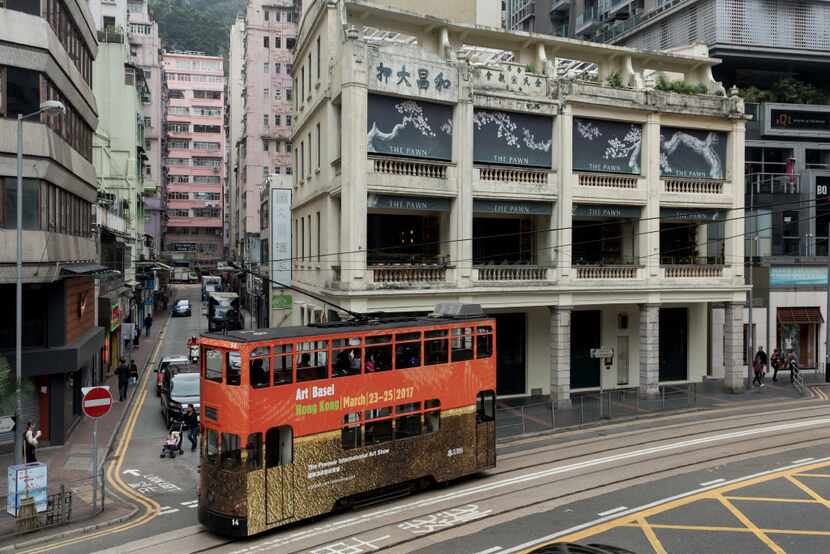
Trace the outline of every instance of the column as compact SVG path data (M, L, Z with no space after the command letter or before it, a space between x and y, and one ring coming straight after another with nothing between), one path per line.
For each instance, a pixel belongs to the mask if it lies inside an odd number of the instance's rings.
M569 103L562 107L562 113L554 120L555 130L554 137L559 137L559 143L554 139L554 146L558 146L558 157L555 161L559 186L558 191L558 199L553 211L553 223L552 228L558 228L558 231L550 233L552 244L554 248L551 252L551 258L557 266L560 279L566 280L570 279L572 256L572 198L573 187L576 182L576 177L573 173L573 150L572 130L573 122L572 107Z
M659 304L640 304L640 350L639 354L640 362L639 385L641 397L652 397L659 394Z
M648 119L643 129L642 150L642 172L646 179L646 184L648 191L648 204L642 209L639 225L638 253L640 264L646 268L646 274L649 279L659 277L660 271L660 206L659 201L662 184L660 177L660 121L659 114L649 114Z
M724 387L726 391L734 393L743 392L745 386L746 372L743 360L743 315L745 304L735 302L725 304L724 331Z
M477 170L473 166L473 105L471 97L460 96L459 101L455 109L453 131L453 150L457 168L451 168L448 173L455 176L457 187L457 196L452 204L448 220L450 224L448 250L451 265L455 266L455 276L458 287L468 287L472 286L473 246L473 207L473 192L474 174Z
M570 407L570 376L571 366L570 361L571 347L570 342L571 306L550 306L550 394L551 400L559 409Z

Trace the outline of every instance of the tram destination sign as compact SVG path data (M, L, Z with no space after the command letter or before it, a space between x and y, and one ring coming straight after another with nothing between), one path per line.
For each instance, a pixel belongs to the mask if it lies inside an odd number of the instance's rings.
M768 135L822 138L830 137L830 106L822 105L800 105L773 103L764 103L764 117L763 134Z

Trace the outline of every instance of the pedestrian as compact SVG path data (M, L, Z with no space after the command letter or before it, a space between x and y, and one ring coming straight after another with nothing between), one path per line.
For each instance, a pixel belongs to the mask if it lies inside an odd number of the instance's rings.
M790 381L793 385L795 378L799 371L799 361L797 355L791 348L788 352L787 361L787 368L790 372Z
M138 368L136 363L134 359L131 358L129 368L129 384L133 385L137 384L138 376Z
M119 400L122 401L126 400L129 380L129 368L124 358L122 356L116 370L118 379L119 395Z
M777 373L782 367L783 362L780 350L777 348L775 348L770 359L770 363L773 370L773 381L777 383Z
M139 345L140 341L140 329L137 325L133 325L133 345L135 349L137 349Z
M150 334L152 323L152 315L148 313L145 317L144 320L144 324L146 333L145 336L149 336Z
M165 295L162 297L163 309L166 311L168 307L168 305L169 299L167 295Z
M184 422L188 429L188 438L191 444L191 452L195 451L197 447L198 441L197 435L198 435L198 415L195 411L194 404L189 404L186 412L184 415Z
M754 375L753 384L758 384L760 388L765 386L763 382L764 376L768 363L768 357L762 346L760 346L753 360L753 365Z
M36 449L38 445L38 440L42 434L40 430L35 431L34 425L32 421L28 421L24 435L24 463L27 464L37 462L36 455Z

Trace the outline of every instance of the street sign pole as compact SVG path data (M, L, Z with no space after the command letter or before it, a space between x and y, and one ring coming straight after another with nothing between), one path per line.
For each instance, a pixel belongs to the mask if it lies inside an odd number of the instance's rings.
M98 451L97 436L98 418L93 418L92 443L92 453L91 451L93 481L92 482L92 494L93 514L97 514L97 508L98 500L97 496L98 486Z

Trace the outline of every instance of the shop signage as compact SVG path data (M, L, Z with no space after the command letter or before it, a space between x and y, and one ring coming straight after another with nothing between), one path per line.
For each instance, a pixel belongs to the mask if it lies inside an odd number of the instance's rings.
M476 163L538 167L548 169L552 167L552 144L553 120L549 117L519 113L476 109L473 117L474 159Z
M110 331L113 332L120 326L121 322L121 312L122 314L120 303L111 303Z
M456 94L458 75L458 71L449 65L423 60L416 60L383 52L371 51L369 59L369 86L373 89L398 94L417 95L421 96L454 98Z
M660 165L661 176L709 179L724 179L725 173L727 138L727 132L661 127L660 132L660 146L661 150Z
M449 211L449 199L437 197L416 197L376 194L370 193L368 196L368 207L375 209L409 210L418 211L435 211L444 212Z
M764 108L764 135L822 137L830 137L830 107L822 105L799 105L775 103L765 103Z
M706 223L719 221L723 219L724 212L717 210L695 209L671 208L660 208L660 218L664 220L687 221Z
M7 485L8 489L7 502L7 512L12 516L17 517L22 500L27 497L33 497L37 513L47 510L48 480L47 464L38 462L33 463L9 466L7 474Z
M641 214L641 206L609 205L573 204L573 217L592 218L610 218L633 219L638 219Z
M610 121L582 118L573 118L573 169L577 171L640 174L641 162L641 148L642 126L635 123Z
M273 293L272 295L271 310L291 310L293 306L293 298L292 296L280 293Z
M0 417L0 433L6 433L12 431L15 427L15 421L13 417L9 416Z
M292 188L271 188L271 239L270 250L271 280L277 283L283 283L290 284L292 276L291 269L291 249L292 239L291 216ZM278 286L274 282L272 286Z
M367 148L369 153L405 157L423 158L449 161L452 157L453 106L417 100L373 94L369 94L367 110Z
M827 203L828 200L828 196L830 196L830 177L822 176L816 176L815 180L816 188L816 194L817 200L822 202Z
M771 287L815 286L819 286L823 287L827 285L828 273L828 266L771 266L769 272L769 283Z
M552 211L552 204L545 202L529 202L479 199L474 199L473 212L478 213L512 215L551 215Z

